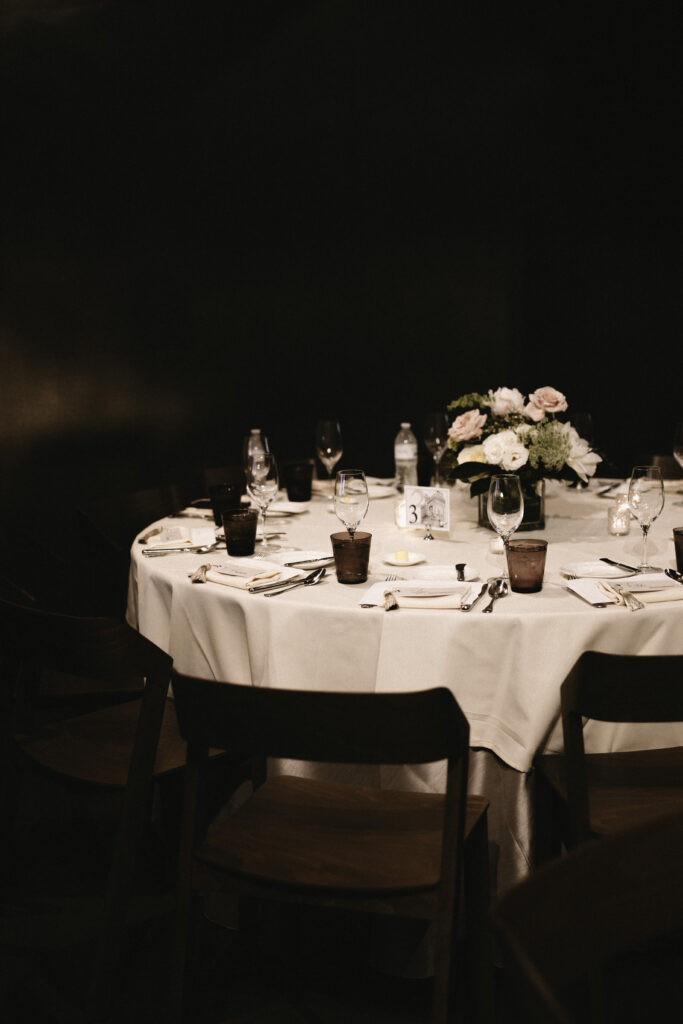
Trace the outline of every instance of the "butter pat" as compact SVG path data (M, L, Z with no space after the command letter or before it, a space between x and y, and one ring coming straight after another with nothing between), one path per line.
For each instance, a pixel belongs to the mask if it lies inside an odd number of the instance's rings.
M403 550L400 550L395 553L395 561L400 562L409 562L409 555L407 551Z

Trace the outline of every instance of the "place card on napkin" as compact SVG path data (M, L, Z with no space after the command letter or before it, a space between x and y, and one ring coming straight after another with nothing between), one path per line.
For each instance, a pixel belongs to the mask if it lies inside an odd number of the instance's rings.
M397 583L390 585L385 582L371 586L361 598L361 605L374 605L388 609L397 607L402 608L425 609L433 608L442 609L459 609L472 588L468 583L420 584L416 581L408 583Z
M614 604L619 604L619 599L615 593L607 593L602 590L600 586L600 580L589 578L571 580L566 583L567 589L574 593L588 603L595 606L600 606L607 603Z
M260 583L281 582L296 578L301 574L295 570L287 569L272 563L234 560L219 564L214 564L206 573L207 581L243 590Z
M636 576L627 578L620 583L621 588L628 593L632 594L640 601L645 604L651 604L672 601L683 600L683 586L663 573L644 573ZM605 592L613 592L613 588L605 580L598 584ZM623 598L617 595L619 603L623 603Z
M180 526L169 526L161 529L156 533L147 535L146 546L150 548L181 547L185 546L190 547L214 544L216 538L214 530L210 527L195 529L190 529Z

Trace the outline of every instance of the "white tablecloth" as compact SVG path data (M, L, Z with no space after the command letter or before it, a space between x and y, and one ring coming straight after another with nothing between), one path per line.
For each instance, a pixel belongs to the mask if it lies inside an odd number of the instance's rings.
M593 608L568 591L559 570L565 564L607 556L637 565L641 532L634 521L627 537L612 537L607 530L608 500L596 496L600 485L594 480L588 490L571 490L559 484L548 485L545 529L539 533L549 541L544 590L532 595L512 594L498 602L492 614L481 614L485 599L472 611L399 609L391 612L359 607L366 585L345 586L337 582L332 569L324 583L269 599L224 586L192 584L187 575L200 564L228 556L180 554L147 559L138 543L133 545L128 611L128 622L172 655L177 669L188 674L261 686L376 692L445 686L453 691L470 724L470 746L493 752L500 761L485 763L497 776L497 792L505 765L514 769L517 794L527 792L526 774L537 751L560 749L559 686L583 650L640 654L683 654L683 602L652 605L634 614L621 607ZM391 572L410 578L416 570L384 564L383 557L403 548L424 555L429 565L466 562L484 579L502 572L504 556L490 552L491 531L478 526L476 504L461 485L451 491L451 530L426 542L423 533L395 526L393 497L373 500L362 528L373 533L369 584L383 580ZM614 726L590 722L586 728L587 750L605 750L683 744L683 726ZM288 535L278 541L286 548L331 550L329 534L342 528L324 498L315 498L303 514L271 522ZM683 525L683 495L668 494L663 514L650 530L650 559L662 567L675 567L672 526ZM519 874L528 858L528 819L510 824L511 808L491 808L492 815L503 814L498 831L514 831L520 848L517 867L508 876ZM403 769L403 783L419 788L439 788L440 774ZM482 772L473 758L472 777Z
M359 607L365 585L339 585L331 569L324 583L270 599L213 584L192 585L187 574L203 562L220 560L221 551L206 555L179 554L156 558L143 557L141 544L133 545L128 618L132 625L171 654L179 671L254 685L350 691L406 690L441 685L452 689L470 724L472 746L488 748L516 770L527 771L537 750L556 746L560 683L584 650L641 654L683 654L683 602L671 602L631 614L623 607L593 608L568 592L558 571L564 564L606 556L636 564L641 534L635 522L627 538L610 537L606 528L607 500L596 497L597 483L585 492L550 484L544 535L549 542L544 588L538 595L513 594L498 602L492 615L482 615L483 600L472 612L403 609L393 612ZM405 548L425 556L428 564L469 563L484 579L502 571L503 556L490 553L491 531L476 526L476 507L465 489L453 490L451 531L447 539L423 540L424 531L400 530L394 525L394 498L372 501L363 528L373 533L370 582L383 580L391 572L410 578L419 567L402 569L383 563L383 556ZM325 500L315 499L306 513L277 521L287 535L278 542L289 548L330 550L329 534L341 528ZM668 495L664 512L651 529L649 551L657 565L675 567L672 526L683 523L683 496ZM587 741L606 749L629 742L624 729L588 729ZM659 727L651 743L657 745L662 731ZM646 730L638 727L638 744Z

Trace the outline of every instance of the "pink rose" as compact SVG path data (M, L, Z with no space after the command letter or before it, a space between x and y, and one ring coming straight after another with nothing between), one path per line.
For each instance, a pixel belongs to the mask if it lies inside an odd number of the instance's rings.
M528 396L530 403L545 413L557 413L565 411L568 407L565 396L557 390L551 387L541 387Z
M450 438L457 442L464 442L481 435L482 431L487 419L486 414L483 414L477 410L471 410L458 416L454 421L449 430L449 434Z

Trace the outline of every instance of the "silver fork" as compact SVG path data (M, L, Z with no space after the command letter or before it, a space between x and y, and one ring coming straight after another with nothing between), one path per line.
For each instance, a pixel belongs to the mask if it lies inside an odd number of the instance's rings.
M612 583L613 588L617 591L623 599L626 606L630 611L635 611L644 609L645 605L633 594L625 589L620 585Z

